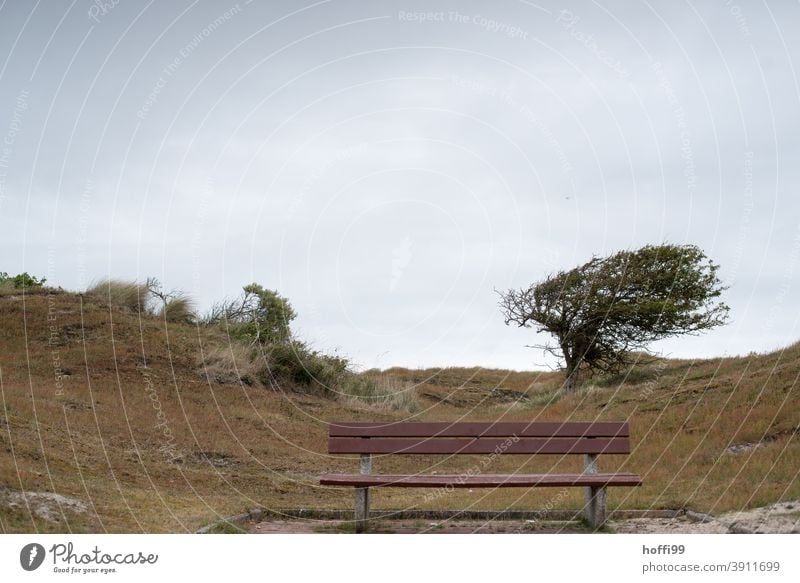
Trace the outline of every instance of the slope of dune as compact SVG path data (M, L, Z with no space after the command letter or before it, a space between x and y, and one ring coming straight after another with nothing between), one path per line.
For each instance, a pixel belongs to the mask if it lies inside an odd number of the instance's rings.
M411 413L253 385L210 382L197 362L208 343L206 331L193 325L165 323L71 293L43 290L37 293L0 295L0 532L186 532L221 517L248 509L351 508L352 491L318 486L320 473L354 470L354 458L326 456L326 422L333 420L429 419L558 420L629 419L635 448L631 456L601 458L602 469L640 472L645 482L641 488L612 490L608 500L611 508L690 508L714 515L800 499L800 343L770 354L705 360L660 360L635 367L624 376L588 381L576 395L558 398L558 374L458 368L423 370L393 369L369 373L414 383L419 406ZM375 508L574 509L581 505L581 491L533 490L457 491L430 500L421 490L389 489L374 493ZM432 461L408 455L376 460L375 471L465 471L476 463L470 456ZM504 456L493 464L491 472L577 470L581 460L548 457Z

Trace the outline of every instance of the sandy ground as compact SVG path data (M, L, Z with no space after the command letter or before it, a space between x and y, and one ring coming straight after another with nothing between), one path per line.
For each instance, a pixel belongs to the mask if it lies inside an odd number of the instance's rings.
M766 507L721 515L716 517L690 512L675 518L643 518L609 521L606 532L627 533L678 534L704 533L711 534L738 533L800 533L800 501L779 503ZM580 533L592 531L580 523L527 520L503 520L491 522L472 520L417 520L386 520L374 522L370 527L370 532L406 534L453 534L468 533L505 534ZM243 526L248 532L260 534L291 533L343 533L352 532L352 523L346 521L328 520L270 520L250 523Z
M20 511L32 514L49 522L58 522L65 510L75 513L82 513L87 511L88 505L83 501L54 493L44 492L28 492L24 493L10 489L0 484L0 507L5 507L13 511Z
M614 522L610 525L616 532L633 533L781 533L800 533L800 501L778 503L770 506L712 517L705 515L690 514L673 519L636 519Z

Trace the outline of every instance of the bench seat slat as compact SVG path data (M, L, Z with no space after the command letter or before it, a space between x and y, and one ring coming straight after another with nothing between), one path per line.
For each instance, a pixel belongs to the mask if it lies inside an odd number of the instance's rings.
M642 482L640 475L626 473L592 474L485 474L472 476L456 475L417 475L383 474L379 475L351 474L330 474L321 476L320 485L364 487L378 487L382 486L401 487L449 487L476 488L503 487L556 487L579 486L639 486Z
M525 438L514 441L507 438L372 438L330 437L329 442L329 453L334 454L473 454L612 454L630 454L630 445L628 437L616 438Z
M384 422L334 422L329 425L329 437L512 437L629 437L629 424L625 422L615 422L597 421L595 422Z

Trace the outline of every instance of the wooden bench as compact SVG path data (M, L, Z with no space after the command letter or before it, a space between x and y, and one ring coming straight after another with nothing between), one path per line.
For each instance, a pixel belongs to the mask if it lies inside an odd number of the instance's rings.
M333 454L360 454L360 474L327 474L320 478L320 485L355 487L355 532L365 532L369 513L369 487L468 488L529 487L584 487L586 503L584 509L585 518L596 529L604 524L606 512L606 488L610 486L640 486L642 481L639 475L628 473L599 473L597 458L599 454L630 454L629 427L627 422L603 422L336 422L329 425L328 453ZM584 472L571 474L444 474L428 475L372 474L372 456L391 454L440 455L464 454L489 456L511 454L582 454L584 458Z

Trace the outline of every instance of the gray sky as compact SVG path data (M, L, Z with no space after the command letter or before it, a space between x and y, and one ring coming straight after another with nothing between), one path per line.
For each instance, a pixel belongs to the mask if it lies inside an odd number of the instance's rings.
M666 341L653 346L670 356L697 357L771 350L798 340L800 233L800 113L798 71L800 7L796 2L498 2L137 2L126 0L3 2L0 11L0 271L29 271L71 290L103 277L160 278L168 288L186 289L203 308L254 280L289 297L298 313L296 332L320 349L338 350L364 367L476 365L528 369L544 363L542 355L524 346L545 339L503 324L494 290L522 286L600 255L649 243L695 243L720 264L732 323L703 336Z

